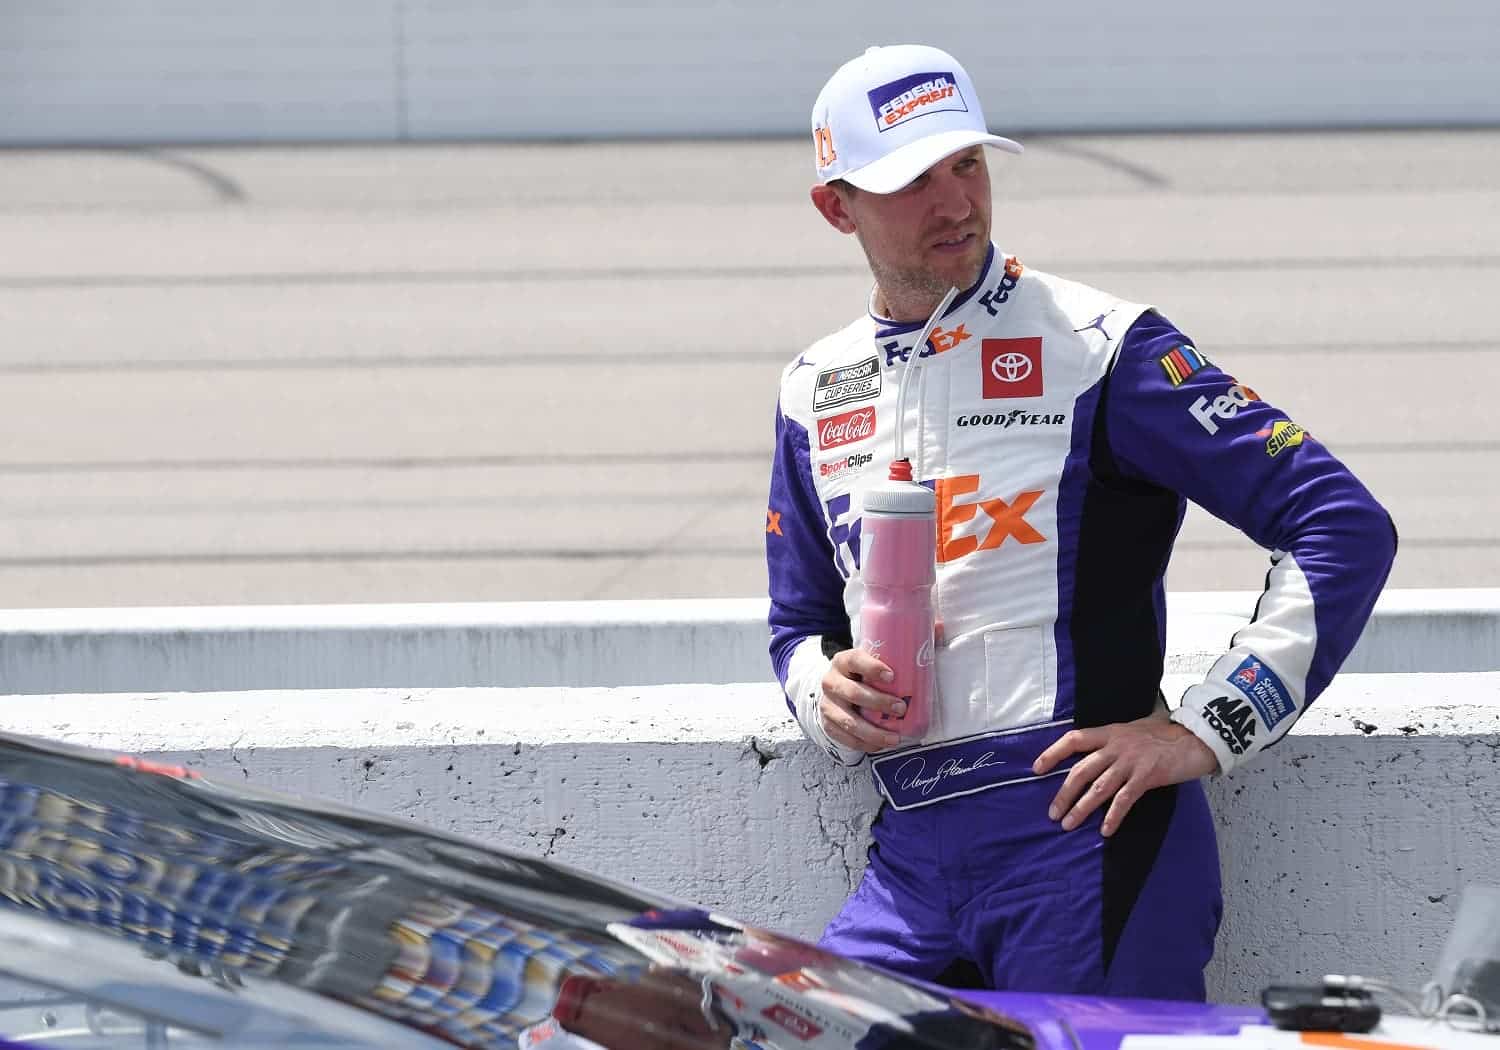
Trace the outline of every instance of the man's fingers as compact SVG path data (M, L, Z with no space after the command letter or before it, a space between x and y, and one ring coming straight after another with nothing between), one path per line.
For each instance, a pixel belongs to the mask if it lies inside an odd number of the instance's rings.
M871 674L862 674L849 665L854 661L845 661L841 667L840 659L846 655L841 652L822 681L823 690L826 695L846 704L891 714L899 717L905 713L905 703L899 698L878 688L882 680L878 677L885 668L884 664L865 654L869 663L859 662L855 667L869 667Z
M1096 750L1108 741L1108 737L1103 729L1085 729L1083 730L1072 730L1066 733L1041 753L1033 764L1033 774L1040 776L1050 772L1059 763L1071 755L1077 753Z
M888 683L894 679L894 674L886 664L873 654L863 649L854 648L842 651L835 655L832 661L833 669L847 677L856 676L875 685Z
M1099 831L1106 836L1115 834L1136 802L1147 792L1158 787L1200 777L1214 771L1218 764L1211 749L1185 729L1152 715L1131 722L1068 732L1038 757L1033 767L1037 775L1044 775L1070 754L1090 751L1069 772L1048 810L1049 819L1060 820L1065 830L1072 830L1108 802Z
M905 713L906 707L904 701L895 696L846 679L833 683L831 688L825 683L825 694L845 704L899 717Z
M1069 771L1048 809L1049 818L1055 820L1062 819L1072 808L1079 798L1094 780L1109 765L1103 756L1096 752L1082 759Z
M1126 780L1127 775L1118 762L1109 765L1097 774L1079 795L1075 803L1062 819L1062 826L1065 831L1071 831L1078 827L1098 808L1113 797Z
M1115 794L1101 826L1101 835L1107 837L1113 835L1123 822L1131 808L1144 792L1145 786L1139 783L1139 778L1130 778Z
M863 718L856 708L825 695L820 704L824 728L830 738L841 745L867 753L872 753L897 746L901 742L898 734L882 729Z

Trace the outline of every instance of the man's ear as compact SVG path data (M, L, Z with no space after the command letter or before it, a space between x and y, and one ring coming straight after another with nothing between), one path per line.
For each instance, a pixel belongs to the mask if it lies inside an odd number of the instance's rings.
M849 212L846 199L834 187L822 184L812 186L810 195L813 205L828 223L839 232L847 234L855 232L856 226Z

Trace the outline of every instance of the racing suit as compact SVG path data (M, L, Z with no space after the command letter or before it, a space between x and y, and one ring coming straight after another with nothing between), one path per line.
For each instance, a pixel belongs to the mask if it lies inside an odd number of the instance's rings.
M1204 791L1196 781L1147 792L1111 838L1098 835L1103 806L1081 828L1065 833L1045 812L1071 762L1040 779L1030 773L1034 758L1066 731L1164 714L1165 570L1189 498L1272 552L1265 587L1252 620L1170 716L1212 749L1223 773L1279 740L1329 682L1359 636L1395 557L1395 527L1368 490L1310 434L1200 354L1187 338L1152 308L1022 266L993 247L979 280L952 304L923 348L912 345L921 327L867 316L810 347L782 372L767 530L772 663L805 734L843 765L866 757L829 739L817 707L832 653L860 642L860 488L883 477L901 423L915 478L936 491L937 515L935 608L944 628L935 653L937 689L931 728L922 740L872 758L872 773L884 798L864 879L824 934L824 947L929 980L972 965L993 988L1200 999L1221 911L1217 848ZM905 420L896 419L899 371L913 352L925 359L910 385Z

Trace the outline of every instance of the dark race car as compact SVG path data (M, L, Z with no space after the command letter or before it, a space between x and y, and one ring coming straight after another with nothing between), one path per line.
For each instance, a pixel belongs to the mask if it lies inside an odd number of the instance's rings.
M211 783L181 769L0 734L0 1050L6 1047L497 1047L671 1050L690 1048L840 1050L1117 1047L1125 1032L1230 1033L1265 1017L1256 1009L952 991L918 984L834 956L804 943L550 863L348 809Z

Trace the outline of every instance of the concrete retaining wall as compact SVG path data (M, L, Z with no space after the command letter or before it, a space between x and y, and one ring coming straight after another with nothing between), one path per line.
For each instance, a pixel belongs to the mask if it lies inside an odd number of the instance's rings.
M876 798L865 771L844 772L800 739L773 684L636 687L340 691L11 697L3 700L6 729L183 762L217 778L329 798L413 819L632 881L794 933L812 936L839 905L861 870ZM1258 764L1212 785L1229 906L1210 977L1214 997L1252 1002L1262 985L1337 971L1364 972L1414 986L1430 976L1465 882L1494 880L1500 840L1494 816L1500 784L1500 673L1346 675L1340 678L1283 743ZM1169 696L1189 683L1180 676L1167 682Z
M766 599L721 600L143 609L0 611L0 694L408 687L628 686L689 682L746 682L768 678ZM1388 591L1346 669L1353 672L1469 671L1500 670L1500 589ZM1254 609L1255 593L1179 593L1169 597L1168 672L1204 671Z
M955 51L971 71L992 127L1007 129L1241 127L1493 122L1500 114L1493 76L1500 16L1488 0L1429 0L1420 7L1394 0L1323 0L1314 7L1289 0L1209 7L1186 0L1143 0L1127 5L1096 1L1017 7L962 0L923 7L919 20L902 0L867 0L859 5L666 2L628 5L605 0L494 4L478 0L356 0L160 3L149 0L5 0L0 18L0 142L387 140L498 137L805 135L812 98L835 66L870 44L920 39Z

